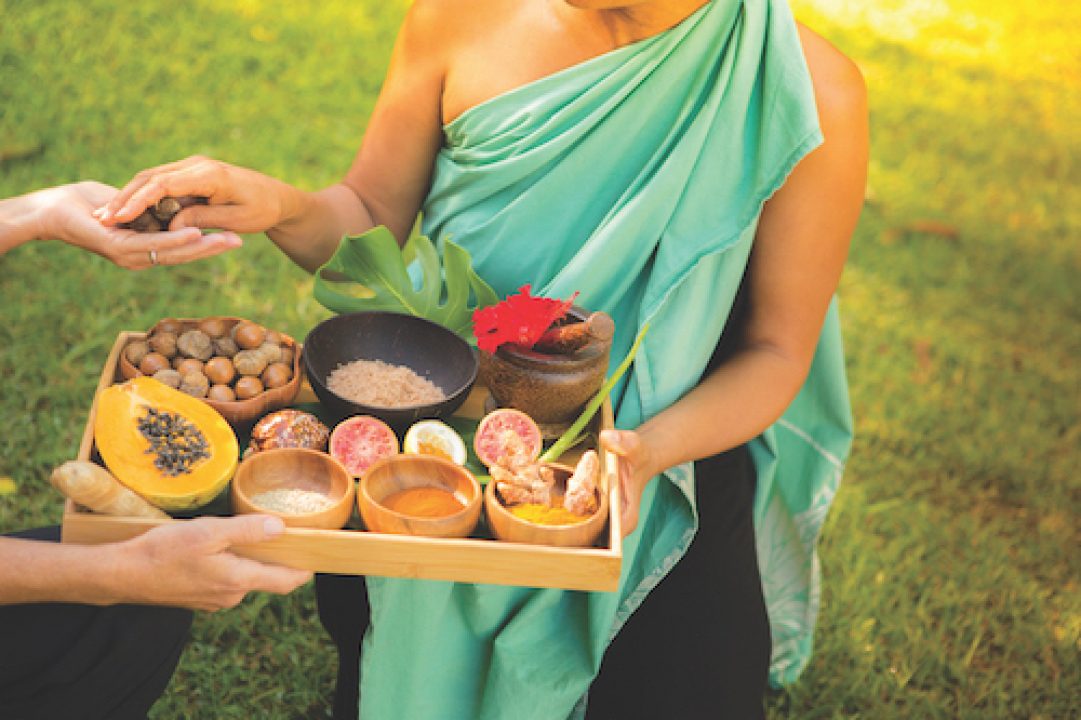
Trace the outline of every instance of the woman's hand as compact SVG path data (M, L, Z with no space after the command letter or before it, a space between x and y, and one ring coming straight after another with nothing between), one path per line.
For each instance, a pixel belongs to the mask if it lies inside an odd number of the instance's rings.
M144 269L156 264L180 264L212 256L240 246L241 239L233 233L202 234L193 228L173 232L143 233L104 226L93 217L94 209L113 199L117 192L115 188L98 182L86 181L42 190L13 200L26 208L33 225L25 237L47 240L56 239L101 255L121 267L135 270Z
M125 594L121 601L186 607L199 610L213 611L235 607L249 592L258 591L286 594L310 580L313 573L243 558L229 551L232 546L254 544L280 535L284 527L279 519L261 515L246 515L228 518L200 518L157 527L142 535L116 546L120 554L116 573L110 577Z
M188 196L205 197L209 204L190 206L180 211L171 222L169 230L193 227L221 229L239 233L264 232L298 214L303 201L302 193L289 185L261 173L201 156L193 157L141 171L94 215L105 225L130 222L165 196L178 197Z
M639 432L624 430L604 430L600 436L600 443L605 450L617 457L618 479L622 501L621 516L621 529L624 537L634 531L638 523L641 497L646 485L662 468L655 468L654 455Z

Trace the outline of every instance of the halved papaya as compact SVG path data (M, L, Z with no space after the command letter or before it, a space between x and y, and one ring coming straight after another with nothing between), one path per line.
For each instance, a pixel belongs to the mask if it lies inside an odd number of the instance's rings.
M162 509L174 512L189 510L205 505L219 495L232 477L237 467L239 447L236 435L226 420L213 408L201 400L185 394L149 377L139 377L107 388L98 396L95 423L95 441L99 452L109 470L126 486Z

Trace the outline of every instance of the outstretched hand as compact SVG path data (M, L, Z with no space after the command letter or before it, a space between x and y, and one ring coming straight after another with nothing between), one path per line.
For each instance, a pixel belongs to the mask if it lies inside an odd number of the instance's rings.
M124 580L130 591L124 602L178 606L200 610L213 611L235 607L249 592L258 591L287 594L311 579L312 573L282 566L272 565L241 557L230 551L233 546L258 543L280 535L285 527L279 519L260 515L243 515L229 518L201 518L163 525L120 545L119 579Z
M242 240L233 233L203 234L192 228L169 232L145 233L105 226L94 217L93 211L113 199L117 192L115 188L98 182L85 181L39 191L32 196L40 219L40 228L36 234L43 239L57 239L103 256L120 267L136 270L144 269L156 264L180 264L212 256L239 246Z
M200 156L195 156L140 171L113 197L93 214L104 224L110 226L131 221L166 196L177 197L191 196L207 198L207 204L190 206L180 211L172 220L168 229L175 231L185 228L212 228L241 233L265 232L289 217L290 188L286 184L256 171Z

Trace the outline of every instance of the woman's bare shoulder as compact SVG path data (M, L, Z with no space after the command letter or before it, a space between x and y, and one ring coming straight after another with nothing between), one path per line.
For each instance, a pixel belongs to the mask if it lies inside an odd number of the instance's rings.
M825 119L841 120L866 113L867 95L866 84L858 65L827 40L800 23L798 29L804 53L811 76L820 115Z
M403 28L417 39L426 40L434 45L443 44L468 37L478 32L489 31L494 27L498 27L503 19L520 7L520 0L415 0L408 11Z

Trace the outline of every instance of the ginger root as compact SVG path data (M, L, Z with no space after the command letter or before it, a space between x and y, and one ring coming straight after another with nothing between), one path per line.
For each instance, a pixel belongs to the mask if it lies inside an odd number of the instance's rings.
M168 515L123 485L106 469L92 462L75 460L66 462L54 469L50 477L51 484L64 495L78 504L96 512L111 515L156 518L167 518Z

